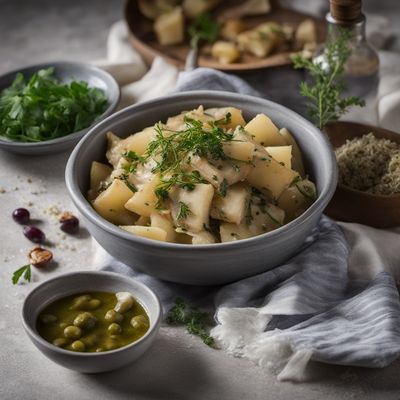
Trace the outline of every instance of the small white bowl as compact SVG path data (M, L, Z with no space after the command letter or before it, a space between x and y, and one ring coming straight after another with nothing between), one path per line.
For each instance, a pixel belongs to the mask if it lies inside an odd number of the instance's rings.
M22 312L23 325L26 332L33 343L44 355L56 363L66 368L85 373L96 373L108 371L120 368L132 362L138 358L151 346L158 332L162 317L162 310L159 300L153 291L143 284L129 277L110 272L89 271L64 274L44 282L31 291L24 301ZM74 352L57 347L48 342L39 335L36 328L37 317L44 308L58 299L77 293L87 292L89 291L103 291L112 292L125 291L130 292L133 296L143 307L148 315L150 322L150 328L143 337L129 345L114 350L97 353Z

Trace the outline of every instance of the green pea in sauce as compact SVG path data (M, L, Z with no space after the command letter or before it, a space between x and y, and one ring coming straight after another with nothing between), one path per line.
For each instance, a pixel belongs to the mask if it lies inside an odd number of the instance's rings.
M149 319L143 307L134 299L132 307L124 313L116 313L112 311L117 303L116 293L104 292L92 292L76 294L60 299L47 306L39 315L36 326L39 335L49 342L66 350L86 352L100 352L112 350L131 344L141 338L149 330Z

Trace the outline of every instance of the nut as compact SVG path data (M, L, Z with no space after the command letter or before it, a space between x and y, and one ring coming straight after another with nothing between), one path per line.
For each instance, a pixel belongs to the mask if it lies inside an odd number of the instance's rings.
M76 218L72 213L67 211L68 212L63 212L60 218L59 217L59 222L62 223L68 221L72 219L76 219Z
M28 257L31 264L35 267L40 268L51 261L53 259L53 255L51 251L45 249L38 246L36 246L29 252Z

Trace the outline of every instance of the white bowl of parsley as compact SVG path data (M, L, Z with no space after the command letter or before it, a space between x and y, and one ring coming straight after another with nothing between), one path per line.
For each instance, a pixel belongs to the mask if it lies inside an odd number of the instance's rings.
M94 66L79 63L63 62L56 62L31 66L4 74L0 78L0 148L17 154L44 155L67 150L73 147L87 132L91 126L110 115L116 110L120 97L120 89L114 78L108 73Z

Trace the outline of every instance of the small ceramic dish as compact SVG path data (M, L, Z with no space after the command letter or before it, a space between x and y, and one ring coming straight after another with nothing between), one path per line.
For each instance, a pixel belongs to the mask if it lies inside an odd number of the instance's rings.
M114 114L94 127L80 142L71 154L66 169L66 181L68 192L92 235L105 250L120 261L136 269L164 280L195 285L213 285L226 283L264 272L286 261L297 252L307 236L316 225L322 213L335 191L337 178L335 157L327 138L316 127L299 115L281 105L259 98L228 92L212 91L206 90L177 93L131 106ZM92 161L103 161L107 142L106 134L110 131L123 138L146 127L186 110L197 108L200 104L206 108L231 106L242 110L245 119L249 120L259 113L265 113L280 127L286 127L294 136L302 151L307 173L316 184L319 197L303 214L289 223L273 231L246 239L231 242L196 245L177 244L153 240L134 235L105 220L94 209L86 197L89 183L89 173Z
M139 358L152 344L158 332L162 317L162 311L160 303L155 293L143 284L129 277L110 272L88 271L64 274L44 282L31 291L24 301L22 312L23 325L26 332L33 343L44 355L56 363L66 368L85 373L96 373L113 370L124 366ZM36 325L38 316L44 308L58 299L77 293L81 293L87 291L105 291L109 292L128 291L140 303L145 310L150 320L150 326L145 335L138 340L126 346L113 350L97 353L76 352L56 347L41 337L37 332Z
M90 87L95 87L103 90L108 100L108 104L106 110L89 127L62 137L41 142L33 143L12 141L0 136L0 148L7 151L18 154L35 155L45 155L63 151L72 148L88 131L93 126L97 123L113 113L117 108L120 98L120 89L118 84L112 76L107 72L101 69L91 65L79 63L65 62L55 62L29 66L22 69L12 71L0 76L0 92L11 85L17 73L22 73L26 79L29 79L33 74L42 69L46 69L51 67L55 67L55 76L62 81L67 83L73 80L83 81L87 82Z
M378 195L356 190L339 183L332 199L324 212L331 217L338 220L348 222L354 222L371 226L378 228L387 228L400 226L400 194L394 195ZM335 122L324 128L334 148L340 147L348 140L373 132L377 138L381 138L388 139L395 142L400 143L400 134L392 131L377 127L368 125L350 122Z

